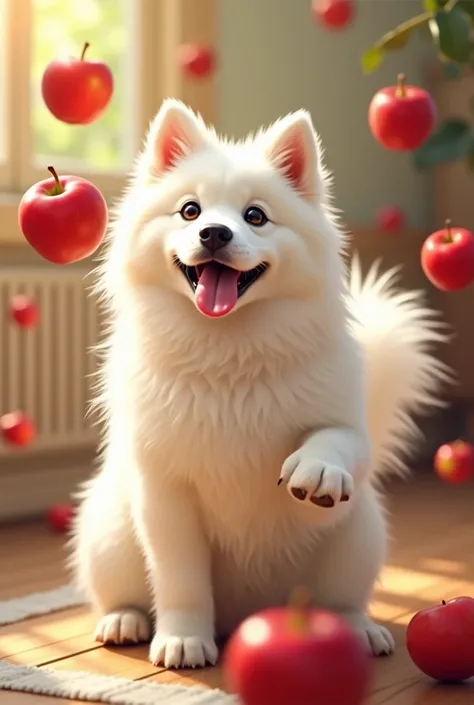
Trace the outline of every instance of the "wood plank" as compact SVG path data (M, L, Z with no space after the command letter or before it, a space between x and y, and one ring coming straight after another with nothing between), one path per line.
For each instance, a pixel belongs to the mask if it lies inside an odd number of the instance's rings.
M59 670L89 671L97 674L124 677L134 680L140 679L160 673L164 668L157 667L148 661L148 654L149 646L145 644L138 645L117 647L101 647L90 650L50 663L48 667Z
M225 676L222 668L217 666L197 669L165 670L146 678L146 680L152 680L162 684L193 686L199 686L212 689L215 688L226 690Z
M427 678L421 677L412 682L399 684L385 691L377 692L370 697L367 705L472 705L474 698L474 686L470 684L464 685L444 685L432 682Z
M81 635L86 635L89 644L94 644L92 637L96 619L87 608L80 607L75 609L35 618L11 625L6 625L0 628L0 659L17 657L22 653L34 650L40 650L52 644L62 643L66 651L68 641L72 638ZM14 662L21 663L21 659L16 658ZM29 665L37 665L37 663L29 661Z

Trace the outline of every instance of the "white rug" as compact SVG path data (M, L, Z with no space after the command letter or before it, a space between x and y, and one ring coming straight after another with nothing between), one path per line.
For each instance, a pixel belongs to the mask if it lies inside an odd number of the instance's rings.
M238 705L238 699L219 690L209 690L196 686L188 687L176 685L161 685L153 682L135 681L124 678L97 675L92 673L71 671L55 671L51 669L12 665L5 661L0 661L0 689L40 694L85 701L96 701L118 705Z
M17 665L0 658L0 690L5 690L54 696L73 700L102 702L117 705L239 705L239 699L218 689L211 690L198 686L163 685L149 681L135 681L124 678L97 675L93 673L57 670ZM81 605L85 602L72 586L67 585L50 591L29 595L21 598L0 602L0 625L8 625L34 617Z
M0 626L6 625L21 621L33 617L55 612L84 604L84 600L71 585L67 585L45 592L34 593L26 596L5 601L0 601Z

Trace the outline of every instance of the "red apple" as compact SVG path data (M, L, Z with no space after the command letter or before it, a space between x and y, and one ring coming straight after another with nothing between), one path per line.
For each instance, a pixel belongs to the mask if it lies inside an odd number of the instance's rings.
M326 28L332 30L337 30L345 28L354 20L356 7L354 0L313 0L312 7L312 11L314 19Z
M474 447L470 444L461 440L456 441L442 445L436 452L434 460L434 467L438 475L444 480L451 483L462 483L474 477Z
M26 295L18 294L11 299L10 306L10 314L13 321L21 327L26 328L31 328L37 325L39 318L39 309L35 302Z
M474 676L474 599L470 597L459 597L428 608L416 613L408 625L406 635L407 650L415 665L424 673L434 679L441 681L462 681Z
M369 106L368 117L370 130L377 141L385 148L391 150L413 150L421 146L430 135L436 120L436 106L429 93L423 89L412 85L405 85L405 75L399 74L397 86L389 86L378 91L373 97Z
M213 51L208 47L198 44L187 44L179 46L178 57L178 63L183 73L187 76L197 78L209 76L215 69L215 56Z
M19 208L19 226L28 243L45 259L56 264L67 264L81 260L93 254L99 246L106 231L108 215L106 202L100 191L91 182L76 176L66 176L59 178L52 166L47 168L54 176L32 186L22 197Z
M360 705L367 695L372 671L372 660L359 637L341 617L330 612L313 609L291 607L267 609L245 620L231 637L224 654L224 668L229 688L238 694L245 705L314 705L318 703L326 705Z
M377 226L383 231L389 233L395 233L401 230L405 224L405 220L403 212L396 206L386 206L381 208L377 215Z
M34 441L36 434L35 424L27 415L20 411L14 411L0 416L0 431L5 442L11 445L22 446L28 445Z
M444 229L434 232L425 240L421 252L421 265L426 276L435 287L444 291L455 291L463 289L474 281L474 236L472 232L464 228L455 228L451 227L451 221L447 220Z
M53 506L48 510L46 518L49 525L52 530L57 533L64 533L68 532L71 526L71 522L74 517L76 509L74 505L70 504L58 504Z
M57 119L70 124L88 124L95 120L102 114L109 103L113 93L113 76L109 67L103 62L85 59L85 54L90 44L85 43L80 59L73 57L57 58L48 65L43 73L41 88L44 101L49 110Z

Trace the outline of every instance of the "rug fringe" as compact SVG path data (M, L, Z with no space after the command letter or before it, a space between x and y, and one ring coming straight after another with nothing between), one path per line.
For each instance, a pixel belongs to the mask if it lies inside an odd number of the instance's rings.
M0 626L7 625L26 620L26 619L78 606L85 604L85 600L72 585L65 585L52 590L30 594L22 597L0 602Z
M165 685L153 682L135 681L120 677L96 675L92 673L71 671L55 671L50 669L16 665L3 660L0 664L0 690L5 690L54 696L73 700L102 702L112 705L239 705L240 701L235 697L217 689L211 690L198 686Z

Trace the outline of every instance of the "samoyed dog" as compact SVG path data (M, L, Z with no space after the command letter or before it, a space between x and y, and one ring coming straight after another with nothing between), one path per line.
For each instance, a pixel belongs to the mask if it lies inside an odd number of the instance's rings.
M395 646L389 630L371 621L366 610L387 550L387 525L375 482L384 468L393 469L417 432L409 414L436 402L446 371L430 352L431 345L444 339L435 318L416 293L398 293L394 272L379 276L374 268L363 281L357 261L348 276L344 250L345 240L331 206L328 175L322 163L320 144L307 111L298 111L239 143L222 139L180 101L166 100L152 125L129 187L119 207L100 274L100 291L108 307L110 328L103 367L100 401L106 417L101 469L84 489L74 531L72 563L79 586L99 615L95 639L114 644L151 640L150 661L167 667L200 666L217 661L216 636L227 635L248 615L265 607L284 605L295 586L307 586L315 605L343 614L374 654L389 654Z

